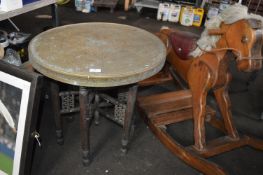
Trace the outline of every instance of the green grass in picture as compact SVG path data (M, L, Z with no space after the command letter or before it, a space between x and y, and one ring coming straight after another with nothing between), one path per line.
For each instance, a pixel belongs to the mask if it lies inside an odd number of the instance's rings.
M8 174L9 175L13 174L12 173L13 165L13 160L7 156L1 153L0 154L0 163L1 161L0 166L0 170Z

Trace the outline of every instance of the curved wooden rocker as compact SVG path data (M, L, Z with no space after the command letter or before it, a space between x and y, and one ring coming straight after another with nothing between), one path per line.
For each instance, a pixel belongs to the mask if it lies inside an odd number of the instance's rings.
M206 158L226 152L239 147L247 145L263 151L263 141L246 136L240 136L232 120L231 108L228 91L228 86L231 79L231 75L228 69L230 58L230 54L235 55L235 59L238 69L242 71L252 71L260 69L262 65L262 59L261 52L263 37L263 33L261 21L249 19L251 20L240 20L232 24L221 24L220 28L207 31L211 35L216 35L221 37L216 44L216 48L204 53L199 57L195 58L189 58L188 53L195 48L196 37L193 39L187 34L174 30L168 29L164 29L160 31L159 35L169 51L167 60L181 77L181 78L187 82L189 86L189 90L184 90L143 97L138 97L138 101L139 109L142 113L147 123L153 132L168 149L181 159L191 166L205 174L214 175L223 175L228 173L224 169L212 162L204 158ZM188 147L184 147L175 141L166 131L164 125L181 122L189 119L193 119L194 125L194 145ZM218 128L226 134L225 136L206 142L205 135L205 121L211 123L214 127ZM209 90L213 91L222 116L222 120L215 117L215 111L208 106L206 102L207 94Z

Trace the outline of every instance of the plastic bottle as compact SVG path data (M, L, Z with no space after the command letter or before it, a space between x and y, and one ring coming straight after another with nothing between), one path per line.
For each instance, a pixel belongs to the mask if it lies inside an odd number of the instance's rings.
M162 20L163 21L168 21L169 16L170 6L168 3L164 3L163 11Z
M201 26L204 13L204 9L200 8L195 8L194 11L194 13L193 26L197 26L197 27Z
M219 9L216 7L210 6L207 14L206 22L213 17L217 16L219 13Z
M229 1L227 0L222 0L220 1L219 10L221 12L223 11L230 6Z
M84 5L82 11L84 13L90 13L91 12L91 8L92 2L91 0L84 0L84 4L83 2Z
M83 9L83 0L75 0L75 3L76 11L82 11Z
M159 5L157 15L157 20L161 20L162 18L163 13L164 5L163 3L159 3Z
M179 20L181 8L181 5L173 4L171 4L170 7L168 21L173 22L178 22Z
M187 7L183 7L181 11L180 22L182 25L187 26L192 26L194 17L194 11L193 7L189 6L185 6Z

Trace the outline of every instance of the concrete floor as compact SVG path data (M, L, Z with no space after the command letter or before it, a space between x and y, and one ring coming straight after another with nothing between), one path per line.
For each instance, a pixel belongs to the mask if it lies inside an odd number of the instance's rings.
M99 126L93 124L91 128L91 140L92 162L89 167L82 167L81 158L79 128L79 121L78 114L73 114L73 121L64 120L64 127L65 143L61 146L56 144L54 124L49 100L43 100L42 111L40 119L40 131L43 148L36 147L32 169L32 175L81 175L85 174L96 175L110 174L117 175L196 175L200 173L183 162L175 156L170 153L154 136L143 122L137 115L135 132L130 144L129 150L127 155L123 155L120 151L120 144L122 133L122 128L103 117ZM263 139L263 122L259 119L261 108L258 94L263 86L256 82L261 82L259 76L248 85L247 81L250 77L239 73L233 68L234 77L230 89L232 93L231 97L235 123L240 131L257 137ZM98 13L86 14L80 13L75 11L72 4L59 8L59 13L61 25L74 23L99 21L121 23L127 24L139 27L152 32L157 32L161 26L166 26L175 27L182 30L188 30L199 33L203 30L200 28L187 28L177 25L169 23L156 21L154 18L154 11L145 11L139 16L134 10L127 13L117 9L113 14L110 14L108 9L99 9ZM263 175L263 152L256 151L246 147L220 155L210 159L223 167L231 174L246 175L250 174L257 175ZM13 18L14 22L20 27L22 31L31 33L35 35L43 31L44 28L51 25L50 19L47 18L51 9L47 8L44 8ZM173 136L182 140L182 144L188 145L192 143L192 122L184 122L182 125L169 127L169 131ZM157 92L169 90L173 89L173 85L168 86L152 87L148 89L141 89L139 93ZM221 134L208 127L208 137L210 138ZM1 22L0 27L11 30L13 28L6 22ZM256 105L257 109L253 110Z

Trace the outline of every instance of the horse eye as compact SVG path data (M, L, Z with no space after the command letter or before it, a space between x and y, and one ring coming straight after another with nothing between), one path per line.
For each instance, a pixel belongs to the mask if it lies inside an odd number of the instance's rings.
M241 40L242 43L248 43L249 40L247 36L243 36Z

